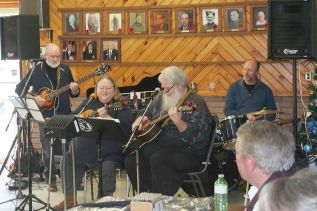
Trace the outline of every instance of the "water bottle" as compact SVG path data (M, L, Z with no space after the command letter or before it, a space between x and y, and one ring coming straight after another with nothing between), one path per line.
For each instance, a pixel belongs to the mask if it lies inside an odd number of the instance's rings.
M225 179L223 174L219 174L217 179L214 184L214 210L217 211L227 211L228 209L228 184L226 180Z

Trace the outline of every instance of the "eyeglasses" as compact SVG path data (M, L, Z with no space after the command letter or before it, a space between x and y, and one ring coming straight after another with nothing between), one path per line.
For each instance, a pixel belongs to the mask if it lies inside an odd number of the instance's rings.
M163 92L167 93L175 86L175 82L171 87L162 87L160 88L164 91Z

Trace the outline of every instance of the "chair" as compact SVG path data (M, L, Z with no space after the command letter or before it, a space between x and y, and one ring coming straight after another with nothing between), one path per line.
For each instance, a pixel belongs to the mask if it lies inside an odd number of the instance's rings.
M205 189L204 189L201 178L200 176L207 171L207 167L212 164L211 163L210 160L213 149L214 144L216 135L217 122L217 118L216 114L213 114L212 117L211 133L210 136L208 150L205 161L201 163L203 164L202 168L200 171L192 172L187 173L187 179L186 177L182 184L186 183L190 183L193 185L194 193L196 194L190 194L188 195L193 195L199 197L205 197L206 195Z

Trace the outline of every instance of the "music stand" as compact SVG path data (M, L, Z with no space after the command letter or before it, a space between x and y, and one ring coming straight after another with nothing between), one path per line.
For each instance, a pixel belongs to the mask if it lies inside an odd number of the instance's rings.
M29 193L16 209L17 210L24 210L24 208L28 203L29 205L29 210L32 210L32 200L35 199L35 201L45 206L38 209L42 209L46 207L46 203L34 195L32 193L32 182L31 161L31 137L30 120L32 116L34 120L38 122L44 122L44 119L34 99L30 98L12 97L8 98L12 103L14 107L17 111L21 119L27 122L27 135L28 133L27 140L27 152L28 174L28 188Z
M99 165L99 173L98 198L102 197L103 196L102 189L102 163L103 161L101 157L101 144L102 139L118 141L122 141L126 139L127 135L123 129L120 124L120 122L118 119L106 118L78 118L78 121L81 132L83 137L93 138L96 139L97 149L97 154Z

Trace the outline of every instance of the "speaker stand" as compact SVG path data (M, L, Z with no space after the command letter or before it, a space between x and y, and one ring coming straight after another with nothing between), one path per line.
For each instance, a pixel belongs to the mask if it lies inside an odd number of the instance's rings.
M298 130L297 126L298 122L297 121L297 61L298 60L294 59L292 61L292 67L293 77L292 75L293 83L293 123L292 121L293 127L293 133L295 141L296 144L297 142L297 133L298 135L297 128Z

